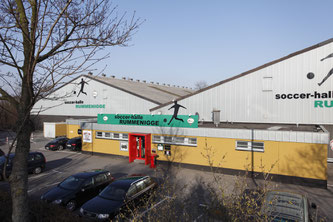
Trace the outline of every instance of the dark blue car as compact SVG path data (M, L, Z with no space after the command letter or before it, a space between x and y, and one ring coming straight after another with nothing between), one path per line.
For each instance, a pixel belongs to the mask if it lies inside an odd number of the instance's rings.
M114 180L109 171L105 171L97 170L97 171L77 173L67 178L56 186L41 196L41 200L46 202L60 205L65 206L68 210L73 211L77 208L76 207L81 205L88 200L94 197L110 183Z
M132 210L140 205L151 196L153 192L157 186L157 184L151 177L147 176L133 176L119 179L115 181L105 188L99 195L85 203L81 208L80 211L81 216L104 220L108 220L112 219L121 213L125 215L129 213L129 210Z
M42 172L45 167L46 161L45 157L42 153L38 152L30 152L28 158L28 172L31 173L38 174ZM8 177L11 173L13 165L13 160L15 156L15 153L13 153L9 155L9 156L6 168L6 176ZM2 179L2 173L4 165L6 158L6 156L1 156L0 159L0 179Z

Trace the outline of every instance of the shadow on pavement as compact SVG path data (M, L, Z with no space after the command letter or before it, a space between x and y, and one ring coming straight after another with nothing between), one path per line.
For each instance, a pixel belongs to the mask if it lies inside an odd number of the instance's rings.
M46 164L45 170L47 171L55 169L64 165L67 164L73 160L70 158L62 158L60 159L49 161L47 161Z

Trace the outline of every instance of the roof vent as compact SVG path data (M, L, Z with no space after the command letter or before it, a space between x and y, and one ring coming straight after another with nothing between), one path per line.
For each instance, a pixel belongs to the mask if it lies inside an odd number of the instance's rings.
M103 75L101 76L106 77L106 74L104 73L101 74Z
M145 83L146 83L146 80L141 81Z
M163 83L163 87L164 86L167 84Z
M138 79L135 81L140 82L140 80Z
M133 78L129 78L130 81L133 81Z
M156 82L157 85L159 85L159 82Z
M173 87L176 87L176 85L173 85Z
M115 75L111 75L111 78L115 78Z
M92 72L88 72L88 75L93 75L93 73Z
M170 87L170 84L168 84L166 85Z
M123 80L126 80L126 77L122 77Z
M154 82L152 81L149 83L154 84Z

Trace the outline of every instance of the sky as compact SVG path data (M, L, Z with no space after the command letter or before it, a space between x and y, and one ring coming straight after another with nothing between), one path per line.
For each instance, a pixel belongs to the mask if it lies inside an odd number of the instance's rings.
M100 64L97 69L107 66L104 72L107 76L114 75L118 78L124 77L182 86L193 87L197 81L205 81L210 85L305 48L329 39L333 37L333 19L332 15L333 1L329 0L242 0L217 1L209 0L203 1L191 0L114 0L113 4L118 6L118 13L126 12L129 17L134 11L136 16L144 21L130 43L128 47L114 47L108 50L112 56Z

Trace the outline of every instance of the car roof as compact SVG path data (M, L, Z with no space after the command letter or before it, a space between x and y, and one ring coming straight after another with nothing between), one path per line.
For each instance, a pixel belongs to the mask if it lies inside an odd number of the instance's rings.
M29 152L29 154L42 154L40 155L44 156L43 153L35 151L33 152ZM15 156L15 153L10 153L9 157L12 158ZM7 155L6 154L6 156L7 156Z
M267 193L265 202L265 206L269 216L273 216L277 218L281 218L280 217L285 219L299 221L303 221L307 212L306 198L303 196L299 194L289 192L279 191L271 191Z
M80 137L76 137L69 139L70 140L77 140L82 138Z
M95 171L83 172L72 175L72 176L82 178L87 178L92 177L96 175L109 172L110 171L102 170L97 170Z
M135 182L144 179L142 178L147 178L150 176L128 176L120 178L113 182L114 183L124 184L125 186L125 184L130 185Z

